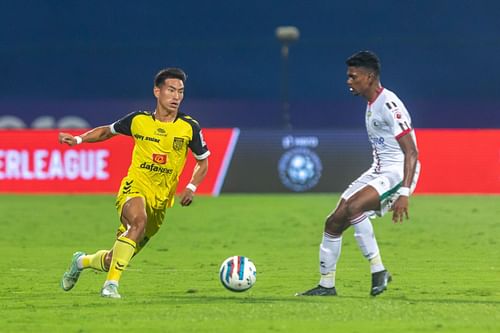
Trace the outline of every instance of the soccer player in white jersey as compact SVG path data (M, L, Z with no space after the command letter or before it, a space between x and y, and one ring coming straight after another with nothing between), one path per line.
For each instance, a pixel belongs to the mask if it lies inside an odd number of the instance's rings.
M353 226L355 238L362 253L370 263L372 282L370 293L373 297L385 291L392 278L383 263L370 218L375 215L382 216L389 210L393 211L392 219L394 223L403 222L404 217L408 218L409 197L415 188L420 168L416 140L409 114L401 100L391 91L383 87L380 82L380 61L372 51L359 51L347 59L347 83L352 94L361 96L368 101L365 120L369 139L373 150L373 165L344 191L336 208L326 219L323 237L319 251L321 277L318 286L302 293L297 296L332 296L337 295L335 284L336 265L341 252L342 234L348 227Z

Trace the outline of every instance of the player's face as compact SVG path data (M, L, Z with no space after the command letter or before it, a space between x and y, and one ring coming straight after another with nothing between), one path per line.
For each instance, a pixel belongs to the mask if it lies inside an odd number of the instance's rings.
M164 109L170 111L176 112L178 109L183 99L184 95L184 85L182 81L178 79L172 78L168 78L161 87L154 87L154 94L158 101L159 106Z
M364 96L370 87L372 83L373 79L373 73L372 73L361 67L355 67L349 66L347 70L347 84L349 87L349 89L353 95L357 96L359 95Z

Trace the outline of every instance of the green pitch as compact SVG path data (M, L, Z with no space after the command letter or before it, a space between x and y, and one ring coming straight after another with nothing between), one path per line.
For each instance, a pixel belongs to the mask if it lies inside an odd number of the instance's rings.
M73 290L64 293L59 286L59 281L75 250L90 252L112 246L118 221L112 196L0 196L0 332L264 332L500 332L500 198L496 196L416 196L411 199L411 220L401 225L393 225L389 216L375 220L374 225L385 265L394 276L389 290L375 298L369 296L370 279L369 266L358 249L351 229L346 232L337 273L338 298L295 298L294 293L314 287L318 279L317 259L324 218L335 205L338 195L224 195L218 198L198 197L190 208L176 207L168 211L165 225L123 275L120 287L121 300L102 299L98 294L106 275L86 270ZM223 288L218 279L219 264L230 255L246 255L254 261L258 271L256 285L246 293L232 293Z

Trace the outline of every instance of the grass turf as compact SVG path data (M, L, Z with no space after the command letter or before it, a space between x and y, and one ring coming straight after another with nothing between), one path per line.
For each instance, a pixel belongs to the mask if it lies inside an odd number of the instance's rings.
M324 218L335 205L338 195L224 195L218 198L198 197L190 208L177 207L168 210L165 224L140 255L135 258L123 276L120 287L121 300L102 299L98 294L106 275L84 270L76 288L66 293L59 288L59 281L75 250L90 252L111 247L118 221L112 196L0 196L0 266L0 332L103 332L108 331L179 332L336 332L500 332L500 326L500 203L499 196L416 196L411 199L410 221L394 226L388 216L373 222L384 262L394 279L386 293L374 298L369 296L370 278L369 267L359 250L350 229L345 233L341 258L337 268L338 297L326 298L295 297L294 293L313 287L318 281L318 245L321 239ZM256 285L245 293L232 293L223 288L218 280L218 269L222 261L230 255L246 255L254 261L258 271Z

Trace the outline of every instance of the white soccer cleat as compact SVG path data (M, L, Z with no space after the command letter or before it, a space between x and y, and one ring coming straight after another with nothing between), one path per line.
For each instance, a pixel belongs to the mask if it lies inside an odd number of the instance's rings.
M61 286L64 291L68 291L72 289L77 282L82 271L82 269L78 268L77 262L79 258L86 254L83 252L75 252L73 255L71 263L67 270L63 275L62 279L61 280Z
M101 296L107 298L121 299L121 295L118 292L118 285L114 283L106 283L102 289L101 292Z

